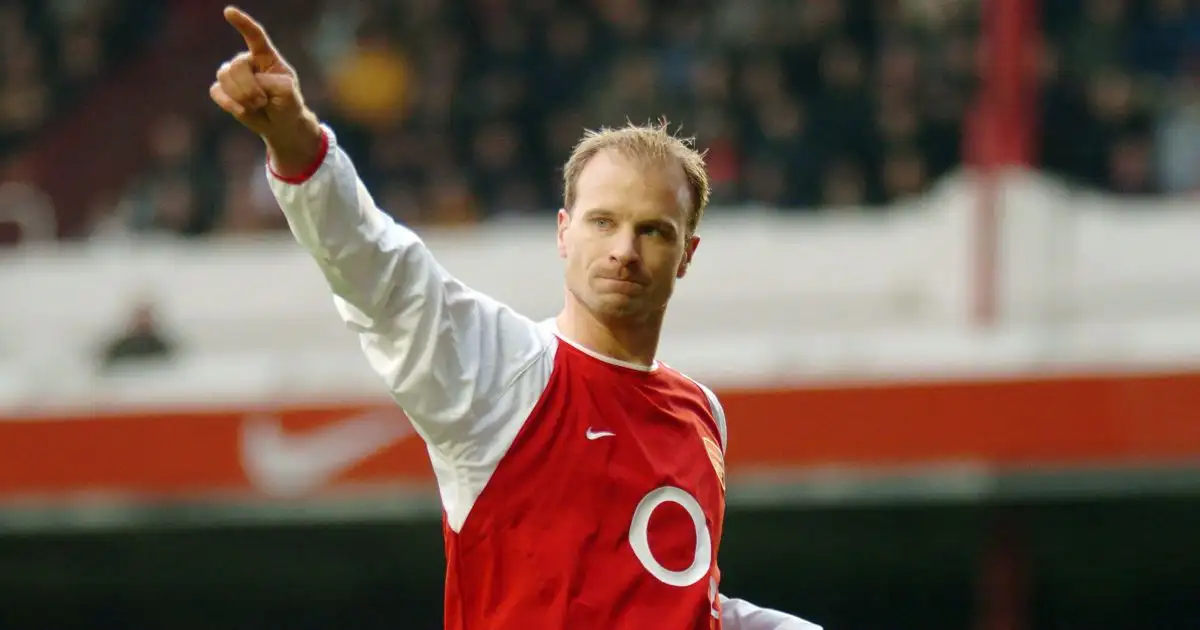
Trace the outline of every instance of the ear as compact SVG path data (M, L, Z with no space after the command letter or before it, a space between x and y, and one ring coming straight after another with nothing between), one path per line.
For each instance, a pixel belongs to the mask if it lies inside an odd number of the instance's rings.
M567 253L565 239L565 233L570 224L571 218L569 212L565 209L560 209L557 214L557 234L556 238L559 257L566 259Z
M690 236L686 238L684 255L677 272L677 278L683 278L686 274L692 260L700 242L699 236Z

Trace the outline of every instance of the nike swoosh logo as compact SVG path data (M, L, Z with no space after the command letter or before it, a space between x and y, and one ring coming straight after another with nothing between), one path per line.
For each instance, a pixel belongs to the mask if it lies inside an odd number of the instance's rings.
M295 497L319 488L354 466L414 433L411 423L394 411L377 411L340 420L302 433L289 433L283 429L278 417L270 415L249 416L241 426L240 455L244 471L252 484L267 495L285 498Z
M594 431L589 427L586 432L586 438L589 440L594 440L606 437L611 437L615 435L614 433L607 431Z

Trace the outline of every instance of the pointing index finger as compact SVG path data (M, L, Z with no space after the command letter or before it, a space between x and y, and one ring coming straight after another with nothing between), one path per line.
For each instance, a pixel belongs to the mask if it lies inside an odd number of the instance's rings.
M250 16L236 7L228 6L224 11L225 18L242 36L250 53L255 56L270 54L274 54L274 49L267 34L261 25Z

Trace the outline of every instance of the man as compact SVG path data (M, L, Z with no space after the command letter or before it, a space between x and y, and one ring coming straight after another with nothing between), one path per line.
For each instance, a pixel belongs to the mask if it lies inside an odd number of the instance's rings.
M566 306L554 320L536 323L463 285L439 265L418 237L378 209L333 135L304 105L294 73L256 22L231 7L225 17L243 36L249 49L222 66L209 93L216 103L265 140L274 192L298 241L313 255L331 286L339 314L359 335L368 360L426 442L443 504L447 562L445 625L451 629L810 630L816 625L718 594L717 556L723 521L725 420L714 393L655 360L663 315L677 278L684 277L699 242L694 232L709 193L703 158L661 128L635 127L586 135L565 168L565 205L558 215L558 250L566 262Z

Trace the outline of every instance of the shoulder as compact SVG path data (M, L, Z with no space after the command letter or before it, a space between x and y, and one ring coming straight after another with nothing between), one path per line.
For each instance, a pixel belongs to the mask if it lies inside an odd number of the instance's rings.
M660 369L664 371L664 376L677 381L686 386L699 391L703 396L711 414L716 427L722 450L727 447L727 425L724 410L715 392L707 386L695 379L661 362Z
M557 331L557 326L555 318L547 318L536 322L536 326L539 336L549 345L555 345L550 342L556 339Z

